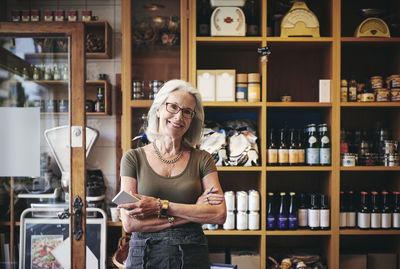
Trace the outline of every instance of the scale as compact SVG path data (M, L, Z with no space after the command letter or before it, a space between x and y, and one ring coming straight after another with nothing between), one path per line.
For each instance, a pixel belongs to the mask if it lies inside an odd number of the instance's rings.
M246 30L245 16L241 8L245 5L245 0L210 0L212 8L215 8L211 16L211 36L245 36Z
M362 21L360 25L357 28L355 32L355 37L390 37L390 31L386 23L382 19L374 17L370 17Z
M311 11L303 1L294 1L293 5L286 15L283 18L281 24L281 37L297 37L299 36L320 37L319 27L319 23L318 19L315 14Z

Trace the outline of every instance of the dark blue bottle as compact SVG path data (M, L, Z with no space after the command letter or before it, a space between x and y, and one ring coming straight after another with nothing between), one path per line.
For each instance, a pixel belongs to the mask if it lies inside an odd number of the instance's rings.
M278 229L281 230L287 230L289 221L288 220L288 212L286 198L286 194L285 192L281 192L280 195L280 205L278 217Z
M268 203L267 222L267 229L270 230L275 230L276 228L276 214L275 197L274 193L270 192L268 194L268 199L267 197Z
M289 229L292 230L296 230L298 227L298 215L296 201L296 193L294 192L290 192L290 196L289 213Z

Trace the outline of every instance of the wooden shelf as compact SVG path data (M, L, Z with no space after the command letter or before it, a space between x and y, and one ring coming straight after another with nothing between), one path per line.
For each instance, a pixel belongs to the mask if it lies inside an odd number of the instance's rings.
M333 38L331 37L289 37L285 38L279 37L268 37L267 36L266 41L271 42L292 42L311 43L328 43L333 41Z
M364 37L360 38L354 37L342 37L341 40L344 43L400 43L400 38L398 37L387 38L371 37Z
M400 107L400 102L342 102L341 105L341 107L357 108L361 107L361 108L365 107L367 108L382 107L386 108L391 107Z
M340 170L343 171L400 171L400 166L393 167L383 166L363 166L345 167L341 166Z
M261 42L265 39L261 37L249 37L243 36L245 37L196 37L196 41L199 43L221 42L224 43L224 42L235 43L254 43Z
M332 167L330 166L267 166L266 170L269 171L332 171Z
M332 234L331 230L318 230L314 231L310 230L295 230L293 231L267 231L266 234L268 236L301 236L305 235L316 236L328 236Z
M122 222L117 222L109 221L108 219L107 224L107 226L112 227L122 227Z
M268 102L266 103L267 107L281 107L285 108L296 107L305 107L316 108L321 107L323 108L328 107L332 107L332 103L328 103L310 102Z
M264 169L260 166L247 167L243 167L225 166L217 166L217 171L234 171L232 172L239 171L245 171L243 172L250 171L261 171Z
M205 107L261 107L263 103L259 102L223 102L217 101L213 102L207 101L209 102L204 102L203 105Z
M130 103L131 107L144 108L150 108L151 104L152 106L153 100L131 100Z
M265 233L259 230L255 231L243 230L245 231L233 230L222 230L218 229L220 230L204 230L204 234L207 235L227 235L225 236L234 235L247 235L251 236L256 235L262 235Z
M400 230L375 230L369 229L371 230L350 229L341 229L339 232L340 235L400 235Z

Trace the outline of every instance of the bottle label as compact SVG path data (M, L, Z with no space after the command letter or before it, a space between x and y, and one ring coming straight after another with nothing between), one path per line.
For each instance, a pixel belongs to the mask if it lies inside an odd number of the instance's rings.
M309 136L308 142L311 144L313 144L317 142L317 141L316 137L312 136L310 138Z
M289 229L297 229L298 223L298 219L296 215L292 214L290 214L289 217Z
M297 149L289 149L289 163L292 164L297 164L298 162L298 153L299 153Z
M276 149L268 149L268 163L271 164L277 164L278 160L278 150Z
M308 212L308 226L311 228L315 228L320 227L320 210L318 209L309 209Z
M243 87L237 86L236 89L236 97L237 101L247 101L247 87Z
M287 216L279 214L278 217L278 229L287 229L288 227L288 220Z
M382 217L381 213L371 213L371 228L376 229L382 228L381 227L381 217Z
M356 212L347 212L347 227L352 228L356 227Z
M298 226L303 227L307 227L308 225L308 210L306 209L299 209L298 212Z
M278 162L281 164L285 164L289 163L289 150L287 149L279 149L278 152Z
M274 230L276 227L276 220L274 216L272 215L268 215L267 220L267 229L272 230Z
M328 165L331 164L331 152L330 148L320 148L320 164Z
M400 213L393 213L393 228L400 228Z
M319 164L320 159L319 158L319 148L307 148L306 153L307 164Z
M340 220L339 227L342 228L346 227L347 225L347 212L340 212Z
M303 149L299 149L298 152L298 163L300 164L304 164L305 162L305 150Z
M348 95L347 91L347 87L341 87L341 102L347 102L347 95Z
M358 220L357 224L359 228L367 229L370 228L371 222L371 214L369 213L364 213L358 212Z
M348 100L351 101L356 101L357 99L357 91L356 87L349 87Z
M324 136L321 138L321 142L324 144L328 144L330 140L329 140L328 136Z
M382 218L381 227L386 229L391 228L392 222L391 217L392 219L392 214L390 213L382 213Z
M330 210L328 209L321 209L320 212L320 227L321 227L325 228L330 227Z

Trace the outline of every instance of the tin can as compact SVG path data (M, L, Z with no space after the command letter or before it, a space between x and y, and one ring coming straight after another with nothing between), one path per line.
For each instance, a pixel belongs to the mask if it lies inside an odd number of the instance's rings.
M391 75L389 78L389 84L391 89L398 88L400 88L400 75L394 74L396 75Z
M355 154L349 153L344 153L342 157L342 166L347 167L351 167L356 165L356 158Z
M399 160L399 154L393 153L395 154L385 154L385 158L384 165L387 166L391 167L398 166L400 165Z
M236 77L236 101L240 102L244 102L248 101L248 85L247 81L248 75L246 74L237 74Z
M360 101L363 102L373 102L375 101L375 97L374 93L364 93L360 94Z
M227 230L231 230L235 229L235 215L233 211L227 211L227 215L225 223L223 225L223 229Z
M149 99L153 100L160 89L164 83L164 81L160 80L153 80L149 82L149 86L151 91L149 95Z
M365 153L360 155L359 158L358 164L362 166L374 166L376 165L378 160L377 158L377 154L373 153Z
M236 218L237 230L247 230L248 228L248 215L246 211L238 211L236 215Z
M237 210L240 211L247 211L248 209L248 196L247 192L243 191L240 191L236 192L236 200Z
M399 102L400 100L400 88L392 88L391 91L391 101L394 102Z
M376 99L377 102L386 102L390 101L390 90L388 89L383 88L379 88L374 90L375 91Z
M138 80L134 80L132 83L132 100L139 100L144 99L143 86L144 88L144 81Z
M348 98L348 83L346 79L342 79L341 82L340 96L341 102L347 102Z
M249 73L248 76L248 102L259 102L260 100L260 74L258 73Z
M384 87L383 86L383 80L382 76L372 76L370 79L370 81L372 89L376 89Z
M251 230L259 230L260 228L260 224L259 222L260 216L258 211L250 211L250 213L248 215L248 229Z
M235 205L235 195L233 191L226 191L224 194L226 205L227 212L228 211L232 211L236 210Z
M260 209L260 196L258 191L256 190L249 190L248 193L248 210L251 211L259 211Z
M384 154L394 154L395 152L395 141L391 140L384 140Z

